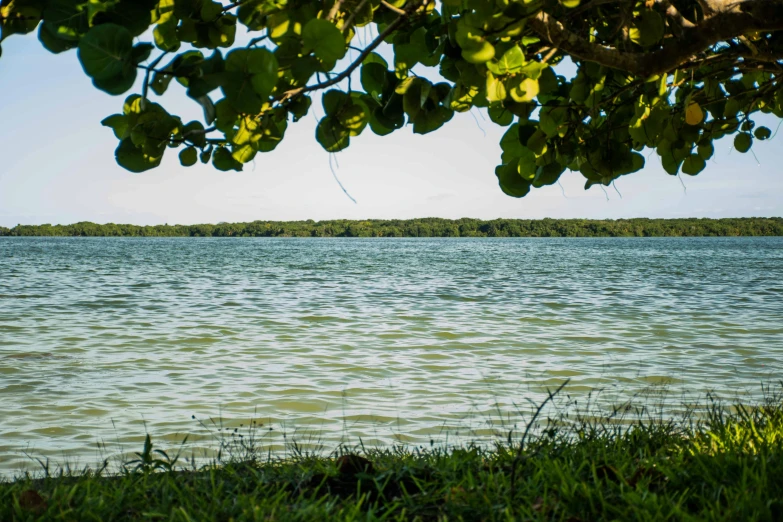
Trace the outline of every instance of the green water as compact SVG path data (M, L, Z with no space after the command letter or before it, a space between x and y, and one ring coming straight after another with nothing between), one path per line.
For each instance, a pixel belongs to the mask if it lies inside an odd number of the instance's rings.
M28 455L90 465L106 455L138 450L145 430L170 445L190 433L197 448L215 447L206 430L216 430L209 418L232 428L253 418L264 424L263 439L276 451L295 440L307 447L332 449L339 443L389 444L491 438L518 422L520 412L568 377L573 398L598 389L608 404L664 386L676 396L715 390L725 395L758 393L760 383L783 379L783 238L535 239L388 239L0 238L0 471L16 470L32 462Z

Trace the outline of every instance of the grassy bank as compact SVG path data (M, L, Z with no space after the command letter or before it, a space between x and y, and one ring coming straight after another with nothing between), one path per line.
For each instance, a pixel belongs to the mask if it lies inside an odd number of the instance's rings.
M639 414L634 422L582 416L542 422L526 436L516 432L496 448L377 450L342 452L329 458L300 455L284 460L270 459L253 439L253 428L233 434L221 449L224 453L219 464L200 466L157 451L150 444L116 476L91 471L34 478L27 476L0 484L0 521L41 520L304 520L547 520L574 521L619 520L783 520L783 402L778 394L754 405L706 403L698 418L686 412L675 420L654 420Z
M67 236L71 237L90 236L126 237L650 237L783 236L783 218L667 219L649 219L645 218L609 220L563 219L546 219L534 220L512 219L481 220L468 218L454 220L434 218L403 220L258 221L242 223L143 226L124 224L99 224L84 222L67 225L19 225L10 229L0 227L0 236Z

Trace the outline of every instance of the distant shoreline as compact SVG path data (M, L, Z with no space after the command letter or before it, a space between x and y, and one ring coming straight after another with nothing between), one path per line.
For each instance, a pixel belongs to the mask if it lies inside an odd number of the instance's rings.
M541 219L537 220L507 219L483 220L464 218L455 220L436 218L393 220L264 221L213 224L144 226L125 224L80 222L68 225L21 225L11 228L0 227L0 236L21 237L225 237L728 237L751 236L783 236L783 217L768 218L729 218L713 219L705 218L659 219L640 218L609 220L565 219Z

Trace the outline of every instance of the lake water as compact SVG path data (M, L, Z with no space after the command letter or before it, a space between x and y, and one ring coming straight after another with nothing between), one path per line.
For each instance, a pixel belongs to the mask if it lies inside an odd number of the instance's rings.
M517 414L543 398L544 390L571 378L568 390L574 398L599 388L610 403L663 386L673 393L700 394L712 389L724 394L758 394L760 383L783 379L783 238L529 239L376 239L0 238L0 473L19 469L39 456L74 464L93 464L106 454L140 450L145 429L165 447L191 433L199 449L214 446L206 435L217 423L233 428L254 418L264 425L259 432L274 451L295 440L307 447L335 448L339 443L378 445L491 437L519 420Z

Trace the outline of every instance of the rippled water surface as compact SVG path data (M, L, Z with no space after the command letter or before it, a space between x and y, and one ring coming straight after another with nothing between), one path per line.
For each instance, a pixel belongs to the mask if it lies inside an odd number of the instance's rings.
M343 441L423 443L470 424L476 437L489 432L489 419L505 418L568 377L574 395L604 387L620 397L664 382L673 390L743 392L783 377L783 238L613 239L392 239L0 238L0 470L18 469L34 455L92 464L100 454L95 443L103 441L104 452L137 450L145 429L171 444L187 433L206 432L196 420L221 419L231 427L255 417L278 434L331 448Z

